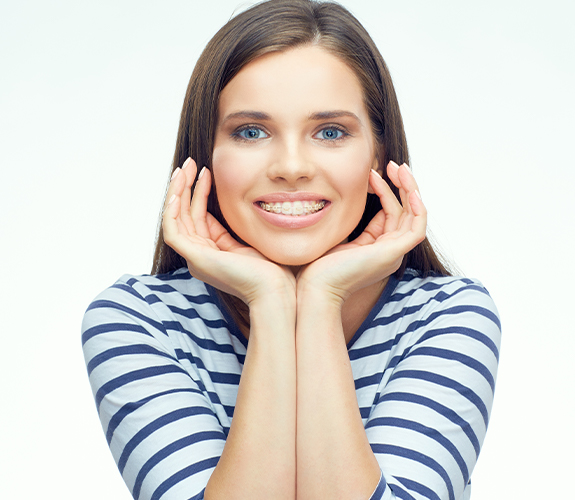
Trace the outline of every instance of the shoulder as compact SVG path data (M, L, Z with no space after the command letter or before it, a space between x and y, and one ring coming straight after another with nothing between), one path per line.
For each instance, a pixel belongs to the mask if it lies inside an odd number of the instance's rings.
M138 336L147 343L151 338L167 347L172 346L177 337L192 337L199 342L211 335L211 331L224 331L232 330L221 309L218 298L213 289L190 275L187 269L183 268L163 275L144 275L140 276L124 275L95 298L86 310L82 325L82 342L85 347L87 343L94 344L97 339L107 339L118 344L129 336Z
M441 336L473 338L488 347L497 358L499 353L501 330L501 324L497 308L488 291L479 280L458 276L421 276L417 271L408 270L396 284L381 312L385 316L391 315L400 319L401 330L408 334L412 342L420 342Z
M473 311L490 319L500 327L499 315L496 307L488 291L479 280L460 276L431 276L423 277L416 271L408 269L402 279L398 281L389 298L389 303L404 307L412 308L418 306L426 311L435 310L454 314L458 312Z
M497 309L487 290L479 280L458 276L423 276L416 271L408 269L400 280L393 276L365 325L367 332L362 343L383 342L393 346L407 348L415 344L446 336L472 338L485 345L498 358L501 330L501 325Z

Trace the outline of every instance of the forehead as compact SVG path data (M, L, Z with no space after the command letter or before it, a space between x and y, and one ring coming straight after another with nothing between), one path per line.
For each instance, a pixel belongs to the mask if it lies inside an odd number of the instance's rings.
M318 46L304 46L281 52L274 52L260 57L246 65L226 86L220 94L219 107L220 113L232 113L246 109L261 110L271 113L306 112L311 113L328 110L345 110L365 117L367 115L363 99L363 91L358 78L351 68L338 57Z

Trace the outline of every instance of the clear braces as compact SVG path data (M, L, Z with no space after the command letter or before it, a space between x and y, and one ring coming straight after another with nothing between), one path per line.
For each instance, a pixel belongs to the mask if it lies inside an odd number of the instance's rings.
M322 201L317 202L297 201L292 204L291 202L275 203L271 203L259 202L260 207L266 211L272 213L295 216L308 215L318 212L325 207L327 201Z

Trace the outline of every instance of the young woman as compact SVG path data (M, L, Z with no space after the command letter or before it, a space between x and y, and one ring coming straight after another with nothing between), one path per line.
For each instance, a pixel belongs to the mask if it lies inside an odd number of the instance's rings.
M480 282L450 275L426 240L426 211L410 168L400 113L389 73L372 40L354 17L339 5L302 0L271 0L243 12L223 27L209 43L194 69L185 100L153 270L150 276L124 276L90 305L83 324L83 346L97 407L110 448L134 499L461 499L470 497L469 480L485 434L492 401L501 327L493 303Z

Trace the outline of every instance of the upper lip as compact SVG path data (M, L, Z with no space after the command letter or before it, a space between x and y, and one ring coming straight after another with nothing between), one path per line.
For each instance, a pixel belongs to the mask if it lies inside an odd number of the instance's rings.
M310 201L319 201L324 200L328 201L325 197L319 194L310 192L296 191L298 192L280 192L270 193L259 197L253 202L256 203L263 202L274 203L279 202Z

